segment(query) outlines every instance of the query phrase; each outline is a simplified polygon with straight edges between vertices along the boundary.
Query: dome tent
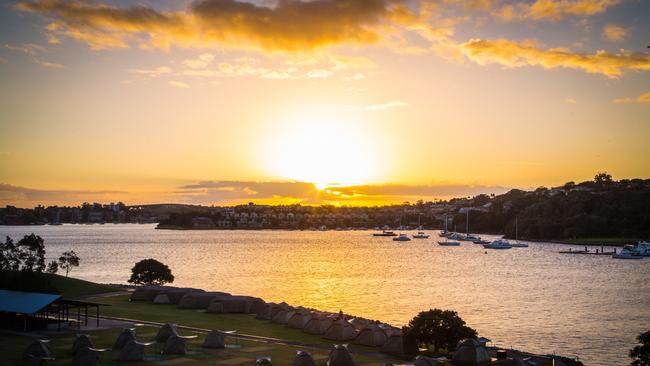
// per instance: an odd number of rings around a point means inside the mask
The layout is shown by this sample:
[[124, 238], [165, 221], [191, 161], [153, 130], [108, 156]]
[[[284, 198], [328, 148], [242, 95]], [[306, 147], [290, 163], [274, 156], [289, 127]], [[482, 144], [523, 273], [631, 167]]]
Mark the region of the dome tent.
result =
[[313, 358], [310, 354], [302, 350], [297, 352], [296, 356], [292, 364], [292, 366], [316, 366], [315, 362]]
[[354, 366], [354, 363], [352, 359], [351, 355], [349, 351], [345, 345], [335, 345], [333, 350], [330, 352], [329, 357], [327, 362], [327, 366]]
[[160, 292], [166, 289], [170, 288], [170, 287], [155, 285], [147, 285], [143, 286], [137, 287], [131, 295], [130, 300], [133, 301], [153, 301], [158, 294]]
[[402, 356], [401, 355], [416, 353], [418, 350], [417, 346], [414, 340], [405, 338], [401, 331], [394, 331], [388, 338], [386, 342], [382, 346], [381, 351], [385, 353]]
[[376, 323], [372, 322], [365, 326], [359, 333], [357, 337], [354, 342], [358, 344], [367, 346], [376, 347], [380, 347], [384, 345], [388, 339], [385, 331], [379, 327]]
[[287, 308], [281, 310], [275, 314], [271, 320], [272, 323], [284, 324], [286, 325], [287, 324], [289, 319], [296, 313], [295, 309], [291, 307], [287, 307]]
[[329, 327], [333, 324], [333, 319], [323, 314], [316, 314], [304, 325], [303, 330], [304, 332], [309, 334], [320, 335], [324, 334]]
[[[158, 293], [158, 296], [166, 295], [168, 299], [170, 304], [178, 304], [183, 296], [189, 293], [196, 292], [206, 292], [202, 289], [190, 288], [167, 287]], [[155, 303], [155, 298], [154, 301]]]
[[135, 341], [136, 339], [135, 329], [127, 328], [126, 327], [119, 335], [114, 344], [113, 349], [122, 349], [125, 345], [131, 341]]
[[331, 326], [327, 329], [323, 335], [324, 338], [332, 340], [341, 341], [347, 341], [354, 340], [357, 336], [357, 332], [355, 328], [344, 318], [340, 318], [333, 322]]
[[481, 365], [489, 363], [491, 359], [485, 347], [476, 339], [467, 339], [459, 341], [459, 342], [453, 355], [453, 363], [456, 365]]
[[170, 304], [171, 302], [168, 295], [166, 294], [160, 293], [156, 295], [157, 296], [153, 299], [153, 303], [156, 304]]
[[207, 309], [211, 301], [216, 298], [226, 298], [231, 296], [230, 294], [221, 292], [191, 292], [184, 295], [180, 300], [177, 307], [183, 309]]
[[178, 336], [178, 333], [176, 328], [176, 324], [171, 324], [167, 323], [169, 324], [164, 324], [159, 330], [155, 338], [156, 342], [162, 343], [167, 341], [170, 337], [174, 336]]
[[224, 348], [225, 346], [225, 338], [223, 333], [219, 331], [215, 330], [214, 330], [209, 333], [208, 334], [203, 344], [202, 345], [203, 348]]
[[173, 335], [167, 339], [163, 348], [162, 353], [166, 355], [184, 355], [186, 352], [185, 347], [186, 349], [186, 339], [182, 338], [177, 335]]
[[292, 328], [303, 329], [309, 321], [313, 318], [314, 314], [313, 312], [305, 309], [295, 313], [288, 321], [287, 325]]
[[39, 358], [46, 358], [53, 357], [45, 341], [39, 340], [34, 340], [26, 349], [23, 354], [24, 359], [28, 358], [27, 356], [31, 355], [32, 357]]
[[78, 335], [77, 335], [74, 341], [72, 349], [73, 354], [75, 354], [82, 350], [86, 348], [94, 348], [94, 345], [92, 341], [88, 335], [84, 334], [80, 334]]

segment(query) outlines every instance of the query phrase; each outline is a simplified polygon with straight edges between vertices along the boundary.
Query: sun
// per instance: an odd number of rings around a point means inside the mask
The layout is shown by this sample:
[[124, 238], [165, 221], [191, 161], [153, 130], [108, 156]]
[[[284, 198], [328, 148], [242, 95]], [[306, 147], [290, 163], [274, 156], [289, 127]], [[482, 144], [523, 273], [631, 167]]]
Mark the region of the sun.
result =
[[312, 109], [298, 113], [294, 112], [286, 121], [285, 126], [271, 142], [269, 152], [269, 165], [275, 175], [287, 179], [313, 183], [317, 189], [322, 190], [332, 185], [350, 185], [363, 184], [377, 178], [377, 161], [379, 155], [372, 142], [371, 135], [363, 130], [360, 123], [351, 116], [322, 109]]

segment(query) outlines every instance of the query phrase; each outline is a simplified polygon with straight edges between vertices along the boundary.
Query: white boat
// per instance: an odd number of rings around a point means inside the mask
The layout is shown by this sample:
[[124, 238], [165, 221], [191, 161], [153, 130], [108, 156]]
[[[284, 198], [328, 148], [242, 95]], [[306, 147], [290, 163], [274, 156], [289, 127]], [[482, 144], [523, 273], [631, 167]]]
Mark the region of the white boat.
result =
[[612, 254], [612, 258], [619, 259], [642, 259], [643, 257], [635, 248], [634, 246], [630, 245], [625, 245], [621, 251], [622, 252]]
[[489, 244], [485, 244], [482, 246], [486, 249], [510, 249], [513, 247], [512, 246], [507, 240], [503, 239], [497, 239]]
[[517, 241], [517, 242], [509, 244], [513, 247], [516, 248], [527, 248], [529, 245], [526, 243], [522, 243]]
[[445, 246], [459, 246], [462, 244], [458, 241], [455, 241], [447, 239], [445, 240], [441, 240], [437, 241], [438, 245]]
[[382, 237], [393, 237], [398, 235], [392, 231], [383, 230], [381, 233], [373, 233], [373, 236]]
[[429, 238], [429, 235], [422, 231], [418, 231], [418, 233], [413, 235], [413, 238], [418, 239], [425, 239]]
[[393, 238], [393, 241], [410, 241], [411, 239], [405, 234], [399, 234], [399, 236]]
[[639, 241], [638, 243], [634, 245], [634, 250], [639, 254], [642, 256], [650, 256], [650, 243], [645, 241]]

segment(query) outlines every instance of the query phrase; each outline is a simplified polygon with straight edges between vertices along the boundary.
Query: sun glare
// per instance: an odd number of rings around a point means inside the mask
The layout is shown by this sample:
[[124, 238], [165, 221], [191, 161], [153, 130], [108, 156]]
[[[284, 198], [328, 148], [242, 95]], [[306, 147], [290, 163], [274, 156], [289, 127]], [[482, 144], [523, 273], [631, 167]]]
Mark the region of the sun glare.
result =
[[363, 131], [361, 124], [353, 116], [321, 109], [311, 109], [298, 112], [294, 111], [285, 121], [285, 127], [273, 141], [269, 153], [270, 165], [274, 175], [287, 179], [314, 183], [318, 190], [322, 190], [331, 185], [349, 185], [366, 183], [377, 178], [377, 171], [376, 162], [379, 157], [372, 143], [372, 138], [368, 133]]

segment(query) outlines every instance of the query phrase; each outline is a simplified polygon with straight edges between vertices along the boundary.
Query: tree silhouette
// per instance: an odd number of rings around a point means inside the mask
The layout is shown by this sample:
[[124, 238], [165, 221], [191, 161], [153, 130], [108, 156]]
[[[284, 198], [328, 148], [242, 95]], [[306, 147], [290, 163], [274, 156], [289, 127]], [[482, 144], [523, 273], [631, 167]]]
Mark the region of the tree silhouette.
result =
[[413, 339], [419, 344], [427, 346], [434, 345], [434, 351], [443, 348], [449, 350], [454, 348], [460, 340], [467, 338], [474, 338], [478, 335], [475, 330], [467, 326], [465, 322], [458, 316], [457, 312], [449, 310], [433, 309], [432, 310], [421, 312], [408, 323], [403, 329], [404, 335]]
[[80, 259], [75, 252], [73, 250], [62, 253], [59, 258], [58, 263], [58, 267], [64, 269], [66, 273], [66, 277], [68, 277], [68, 273], [75, 267], [78, 267], [80, 263]]
[[154, 259], [145, 259], [136, 263], [132, 269], [132, 274], [128, 282], [134, 284], [157, 285], [161, 285], [165, 283], [171, 283], [174, 281], [174, 277], [169, 267], [166, 265]]
[[634, 366], [650, 366], [650, 331], [640, 334], [637, 338], [638, 342], [642, 344], [635, 346], [631, 351], [630, 349], [629, 357], [633, 358], [631, 365]]

